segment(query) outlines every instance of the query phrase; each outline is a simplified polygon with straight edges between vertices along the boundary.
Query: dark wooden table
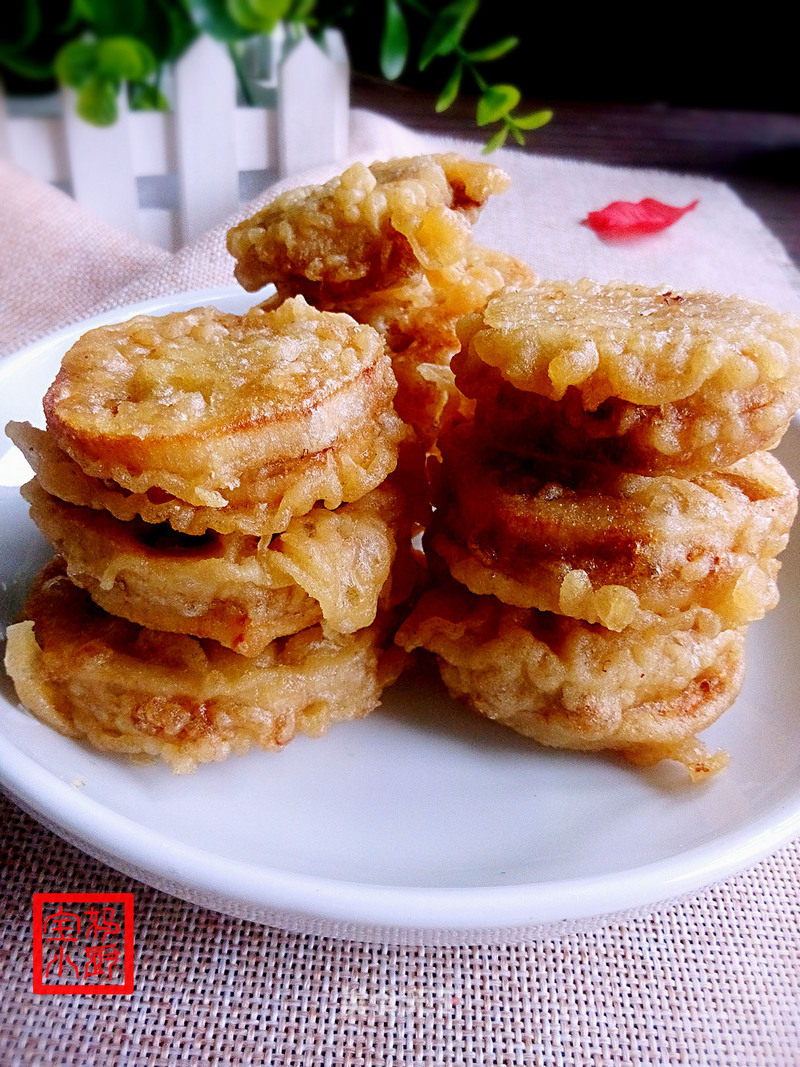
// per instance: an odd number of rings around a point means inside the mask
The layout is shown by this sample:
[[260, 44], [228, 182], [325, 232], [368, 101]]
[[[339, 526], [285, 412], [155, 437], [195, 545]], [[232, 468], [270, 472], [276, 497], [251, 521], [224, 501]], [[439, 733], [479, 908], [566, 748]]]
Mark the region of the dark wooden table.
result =
[[[800, 114], [679, 107], [662, 104], [579, 103], [567, 101], [547, 103], [555, 113], [550, 124], [527, 136], [527, 145], [517, 150], [617, 165], [650, 167], [701, 174], [725, 181], [780, 239], [795, 262], [800, 267]], [[411, 128], [483, 141], [485, 135], [474, 124], [474, 103], [461, 100], [441, 116], [435, 113], [432, 96], [362, 75], [355, 74], [352, 81], [351, 104], [389, 115]]]

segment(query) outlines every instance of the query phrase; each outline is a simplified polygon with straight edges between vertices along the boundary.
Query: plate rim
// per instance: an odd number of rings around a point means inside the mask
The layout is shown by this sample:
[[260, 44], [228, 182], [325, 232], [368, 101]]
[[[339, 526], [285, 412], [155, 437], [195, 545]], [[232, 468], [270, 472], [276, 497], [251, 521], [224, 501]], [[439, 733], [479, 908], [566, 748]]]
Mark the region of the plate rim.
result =
[[[157, 886], [180, 880], [185, 888], [219, 899], [222, 912], [226, 900], [263, 911], [295, 913], [328, 923], [356, 923], [377, 933], [402, 928], [442, 932], [452, 928], [480, 930], [542, 925], [560, 921], [591, 919], [670, 901], [742, 872], [788, 843], [800, 829], [800, 795], [794, 804], [786, 802], [758, 819], [703, 844], [655, 861], [607, 873], [535, 882], [470, 887], [402, 886], [359, 882], [283, 870], [223, 857], [142, 826], [129, 816], [111, 810], [39, 764], [0, 733], [0, 782], [13, 799], [78, 848], [93, 844], [113, 859], [135, 867], [146, 883]], [[170, 856], [169, 871], [153, 863], [152, 856]]]
[[[100, 848], [105, 864], [133, 872], [137, 879], [187, 901], [197, 891], [213, 899], [206, 906], [231, 914], [233, 905], [330, 924], [356, 924], [374, 938], [394, 929], [434, 932], [532, 929], [562, 921], [593, 919], [662, 903], [699, 890], [746, 870], [800, 835], [800, 788], [793, 799], [784, 798], [760, 816], [709, 841], [659, 859], [605, 873], [521, 883], [462, 887], [385, 885], [296, 872], [220, 856], [151, 829], [91, 798], [19, 749], [6, 735], [0, 732], [0, 785], [11, 800], [75, 846], [93, 855], [92, 844]], [[232, 284], [187, 289], [105, 309], [50, 332], [0, 360], [0, 383], [21, 370], [28, 359], [47, 358], [49, 349], [100, 325], [126, 318], [230, 300], [259, 300], [259, 294], [249, 294]], [[169, 870], [152, 859], [170, 855]]]
[[255, 304], [275, 289], [271, 284], [253, 293], [248, 293], [239, 286], [219, 284], [166, 293], [159, 296], [113, 306], [93, 312], [87, 317], [82, 317], [48, 332], [5, 355], [0, 355], [0, 380], [7, 376], [16, 365], [36, 356], [40, 348], [68, 341], [75, 334], [80, 335], [96, 327], [122, 321], [140, 314], [152, 314], [172, 310], [187, 310], [193, 307], [233, 298], [253, 299]]

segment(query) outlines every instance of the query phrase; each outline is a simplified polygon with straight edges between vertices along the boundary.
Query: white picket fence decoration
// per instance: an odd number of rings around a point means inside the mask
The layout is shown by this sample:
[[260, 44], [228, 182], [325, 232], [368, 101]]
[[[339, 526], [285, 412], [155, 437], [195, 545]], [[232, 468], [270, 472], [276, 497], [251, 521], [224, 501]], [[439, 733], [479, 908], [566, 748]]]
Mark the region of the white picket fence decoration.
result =
[[309, 36], [290, 42], [282, 30], [267, 38], [255, 43], [244, 60], [256, 106], [245, 106], [239, 98], [234, 67], [224, 46], [206, 36], [199, 38], [174, 67], [168, 94], [173, 106], [169, 112], [130, 111], [121, 93], [118, 120], [111, 128], [96, 128], [77, 117], [71, 90], [32, 103], [4, 98], [0, 85], [0, 158], [8, 159], [46, 181], [59, 185], [95, 215], [149, 242], [174, 251], [237, 210], [240, 205], [273, 180], [321, 164], [338, 161], [348, 153], [349, 63], [341, 35], [334, 30], [327, 33], [323, 50]]

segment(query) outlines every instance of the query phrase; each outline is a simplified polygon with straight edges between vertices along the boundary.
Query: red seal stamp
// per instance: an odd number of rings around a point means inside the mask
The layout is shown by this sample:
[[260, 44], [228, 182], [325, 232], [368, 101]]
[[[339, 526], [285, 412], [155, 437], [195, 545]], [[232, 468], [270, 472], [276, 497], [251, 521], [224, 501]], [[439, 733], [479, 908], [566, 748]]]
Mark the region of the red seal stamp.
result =
[[92, 894], [88, 893], [35, 893], [33, 897], [33, 992], [39, 994], [66, 994], [85, 993], [128, 994], [133, 992], [134, 971], [133, 962], [134, 929], [133, 924], [133, 893]]

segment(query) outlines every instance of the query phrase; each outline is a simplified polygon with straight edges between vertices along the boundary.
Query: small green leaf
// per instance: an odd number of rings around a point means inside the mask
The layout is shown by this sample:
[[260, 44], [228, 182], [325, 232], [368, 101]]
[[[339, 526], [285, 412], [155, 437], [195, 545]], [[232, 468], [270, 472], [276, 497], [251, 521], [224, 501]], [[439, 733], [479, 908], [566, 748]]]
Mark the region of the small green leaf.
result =
[[93, 12], [91, 0], [72, 0], [72, 13], [75, 20], [78, 20], [90, 22], [93, 17]]
[[540, 128], [548, 123], [553, 118], [553, 112], [547, 109], [543, 109], [520, 117], [515, 117], [514, 122], [520, 129], [528, 131]]
[[467, 52], [467, 58], [476, 63], [492, 61], [502, 57], [519, 45], [519, 38], [511, 36], [501, 39], [493, 44], [477, 50]]
[[79, 116], [93, 125], [104, 127], [113, 125], [117, 118], [118, 112], [117, 100], [118, 86], [107, 79], [93, 77], [77, 91], [76, 110]]
[[479, 5], [479, 0], [455, 0], [443, 8], [436, 16], [421, 46], [418, 64], [420, 70], [424, 70], [435, 57], [449, 54], [457, 48], [469, 23], [475, 14]]
[[497, 130], [487, 141], [482, 151], [484, 155], [492, 152], [501, 147], [506, 142], [509, 132], [509, 127], [504, 125]]
[[122, 81], [129, 80], [135, 81], [143, 79], [156, 70], [156, 61], [152, 51], [140, 41], [128, 36], [115, 36], [99, 41], [97, 47], [97, 72], [100, 77]]
[[60, 82], [78, 90], [94, 75], [97, 69], [97, 43], [83, 40], [77, 40], [64, 45], [55, 56], [54, 68], [56, 76]]
[[317, 0], [293, 0], [286, 15], [287, 20], [296, 22], [303, 23], [311, 29], [316, 24], [316, 20], [313, 16], [313, 11], [316, 6]]
[[244, 30], [229, 14], [225, 0], [184, 0], [192, 20], [199, 31], [207, 33], [216, 40], [227, 42], [237, 41], [252, 35], [250, 31]]
[[408, 26], [404, 15], [397, 0], [385, 0], [385, 16], [383, 30], [380, 43], [380, 65], [382, 73], [387, 80], [396, 80], [402, 72], [407, 61], [410, 41]]
[[518, 145], [524, 147], [525, 143], [525, 138], [523, 132], [515, 125], [510, 125], [510, 130], [511, 134]]
[[227, 0], [226, 5], [227, 11], [233, 21], [243, 29], [251, 33], [270, 34], [286, 14], [290, 5], [290, 0]]
[[148, 82], [134, 82], [129, 85], [129, 102], [132, 110], [141, 111], [168, 111], [170, 106], [168, 99], [157, 86]]
[[133, 32], [138, 36], [143, 36], [148, 24], [151, 0], [84, 0], [82, 6], [92, 30], [99, 37], [109, 37]]
[[175, 5], [171, 0], [155, 0], [154, 22], [156, 11], [161, 14], [158, 25], [159, 30], [155, 42], [151, 36], [146, 41], [159, 61], [165, 62], [174, 61], [182, 55], [196, 37], [198, 32], [189, 15], [184, 4]]
[[479, 126], [483, 126], [499, 120], [508, 114], [520, 102], [521, 93], [515, 86], [504, 84], [488, 86], [479, 99], [476, 114], [476, 121]]
[[59, 37], [66, 37], [74, 35], [77, 31], [78, 24], [83, 17], [82, 4], [79, 0], [68, 0], [66, 8], [60, 21], [55, 21], [53, 28]]
[[457, 97], [460, 89], [463, 72], [463, 64], [459, 62], [454, 68], [444, 87], [441, 91], [435, 103], [435, 109], [437, 113], [441, 113], [448, 109], [453, 103]]

